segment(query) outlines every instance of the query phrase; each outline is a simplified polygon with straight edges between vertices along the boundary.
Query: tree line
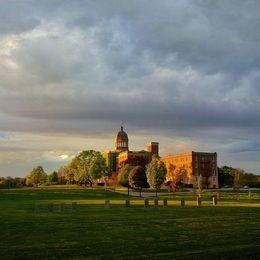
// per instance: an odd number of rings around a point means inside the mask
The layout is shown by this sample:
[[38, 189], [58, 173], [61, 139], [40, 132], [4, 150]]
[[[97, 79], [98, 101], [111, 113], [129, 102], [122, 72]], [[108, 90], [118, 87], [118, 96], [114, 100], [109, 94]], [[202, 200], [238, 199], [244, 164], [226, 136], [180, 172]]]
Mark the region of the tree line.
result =
[[245, 186], [252, 188], [260, 188], [260, 176], [252, 173], [246, 173], [243, 169], [230, 167], [231, 166], [223, 166], [218, 168], [218, 174], [219, 186], [222, 187], [232, 187], [236, 189]]
[[[0, 177], [0, 188], [17, 188], [27, 186], [51, 185], [62, 184], [75, 184], [87, 186], [87, 185], [91, 186], [100, 182], [104, 184], [108, 184], [108, 181], [112, 179], [111, 174], [107, 166], [104, 158], [100, 152], [92, 150], [87, 150], [79, 153], [68, 165], [61, 167], [57, 170], [49, 174], [45, 172], [42, 166], [38, 166], [32, 169], [30, 173], [24, 178], [14, 177]], [[154, 156], [149, 164], [145, 168], [140, 166], [134, 167], [128, 164], [120, 169], [116, 182], [125, 187], [134, 189], [141, 191], [145, 188], [151, 187], [157, 191], [165, 183], [166, 173], [167, 173], [165, 165], [158, 157]], [[247, 173], [241, 169], [228, 166], [223, 166], [218, 168], [219, 187], [231, 187], [238, 188], [244, 186], [260, 188], [260, 177], [251, 173]], [[171, 179], [175, 187], [177, 187], [177, 180], [179, 175]], [[169, 170], [168, 175], [170, 175], [174, 171]]]
[[134, 167], [128, 164], [121, 168], [118, 175], [118, 183], [123, 186], [128, 188], [128, 196], [129, 194], [129, 189], [131, 188], [139, 191], [140, 197], [141, 195], [142, 189], [150, 187], [156, 191], [156, 195], [157, 197], [157, 192], [165, 181], [167, 172], [164, 162], [160, 161], [159, 157], [154, 155], [150, 163], [145, 168], [141, 166], [136, 166]]

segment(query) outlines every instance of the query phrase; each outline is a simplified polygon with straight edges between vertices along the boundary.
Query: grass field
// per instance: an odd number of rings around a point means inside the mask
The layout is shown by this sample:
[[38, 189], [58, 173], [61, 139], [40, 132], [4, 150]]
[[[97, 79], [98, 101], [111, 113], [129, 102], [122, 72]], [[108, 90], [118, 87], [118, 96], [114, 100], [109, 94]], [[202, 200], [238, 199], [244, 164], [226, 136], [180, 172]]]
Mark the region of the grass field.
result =
[[[169, 197], [169, 207], [143, 207], [143, 199], [135, 198], [131, 199], [131, 208], [124, 207], [124, 201], [127, 196], [99, 189], [67, 188], [45, 188], [43, 189], [20, 189], [0, 190], [0, 259], [260, 259], [260, 193], [254, 192], [248, 198], [248, 192], [222, 192], [218, 206], [212, 206], [211, 197], [213, 193], [204, 193], [203, 198], [203, 204], [200, 208], [196, 206], [194, 193], [189, 192], [177, 193], [173, 195], [166, 195], [162, 197]], [[104, 199], [111, 199], [111, 205], [109, 209], [104, 209]], [[34, 211], [35, 204], [43, 204], [43, 211], [39, 212]], [[58, 206], [62, 202], [68, 205], [65, 211], [60, 212]], [[180, 197], [186, 197], [186, 207], [180, 207]], [[54, 212], [48, 212], [47, 207], [48, 203], [54, 203]], [[77, 210], [72, 210], [69, 206], [74, 201], [78, 204]]]

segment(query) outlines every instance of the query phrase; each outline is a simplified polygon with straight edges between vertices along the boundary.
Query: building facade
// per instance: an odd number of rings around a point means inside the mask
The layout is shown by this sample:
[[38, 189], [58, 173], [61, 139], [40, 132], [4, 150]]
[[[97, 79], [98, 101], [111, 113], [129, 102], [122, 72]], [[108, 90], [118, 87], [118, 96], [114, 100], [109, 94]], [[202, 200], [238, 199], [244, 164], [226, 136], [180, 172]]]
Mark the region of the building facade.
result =
[[139, 166], [145, 167], [151, 160], [153, 155], [155, 155], [159, 156], [159, 143], [157, 142], [152, 142], [147, 144], [147, 150], [135, 151], [124, 151], [118, 154], [117, 161], [117, 171], [119, 171], [124, 165], [128, 164], [132, 166], [136, 166], [141, 165]]
[[118, 173], [121, 168], [125, 166], [123, 165], [130, 164], [131, 166], [135, 166], [139, 165], [144, 167], [151, 161], [152, 157], [154, 154], [159, 156], [159, 143], [157, 142], [152, 142], [147, 145], [147, 150], [137, 151], [130, 151], [129, 148], [129, 141], [127, 133], [124, 130], [122, 125], [121, 124], [120, 130], [117, 134], [115, 140], [115, 150], [113, 151], [106, 151], [102, 153], [104, 158], [106, 159], [106, 162], [110, 172], [113, 173]]
[[[182, 183], [198, 187], [199, 180], [204, 188], [218, 188], [217, 153], [209, 153], [192, 151], [190, 152], [160, 157], [165, 164], [167, 169], [167, 174], [166, 181], [169, 181], [173, 183]], [[139, 165], [145, 167], [151, 160], [153, 155], [159, 156], [159, 142], [152, 142], [148, 144], [146, 150], [134, 151], [129, 150], [129, 138], [122, 125], [116, 136], [115, 141], [115, 149], [112, 151], [103, 152], [103, 156], [106, 160], [109, 170], [115, 177], [120, 170], [120, 169], [127, 164], [134, 166]]]
[[198, 152], [192, 151], [190, 152], [165, 156], [160, 159], [165, 163], [167, 170], [167, 174], [166, 181], [181, 182], [185, 184], [189, 184], [194, 187], [198, 187], [198, 182], [200, 179], [200, 175], [202, 178], [202, 182], [203, 188], [218, 188], [219, 186], [218, 182], [217, 159], [217, 153], [212, 153]]

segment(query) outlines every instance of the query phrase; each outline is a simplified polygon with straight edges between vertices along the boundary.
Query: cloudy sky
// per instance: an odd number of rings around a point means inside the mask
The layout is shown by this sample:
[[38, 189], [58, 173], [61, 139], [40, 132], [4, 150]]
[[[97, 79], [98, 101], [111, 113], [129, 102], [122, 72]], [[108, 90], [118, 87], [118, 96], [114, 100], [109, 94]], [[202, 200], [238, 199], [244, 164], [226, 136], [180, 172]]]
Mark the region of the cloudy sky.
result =
[[144, 149], [149, 141], [159, 141], [161, 155], [193, 150], [200, 151], [218, 152], [219, 165], [226, 164], [260, 174], [260, 0], [162, 0], [40, 0], [0, 0], [0, 176], [25, 176], [34, 166], [41, 165], [48, 172], [67, 164], [72, 157], [80, 151], [86, 149], [108, 150], [114, 148], [114, 138], [122, 120], [130, 140], [130, 149], [137, 150]]

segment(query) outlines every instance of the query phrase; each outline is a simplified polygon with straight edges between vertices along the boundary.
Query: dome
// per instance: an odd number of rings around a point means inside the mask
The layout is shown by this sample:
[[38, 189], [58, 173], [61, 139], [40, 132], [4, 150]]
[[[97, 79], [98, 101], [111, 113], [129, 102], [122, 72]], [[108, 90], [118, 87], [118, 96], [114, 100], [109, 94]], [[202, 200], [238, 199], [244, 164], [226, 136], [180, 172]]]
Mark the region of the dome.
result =
[[127, 133], [123, 130], [123, 126], [121, 126], [121, 129], [117, 134], [115, 142], [116, 150], [121, 151], [128, 150], [128, 137]]

